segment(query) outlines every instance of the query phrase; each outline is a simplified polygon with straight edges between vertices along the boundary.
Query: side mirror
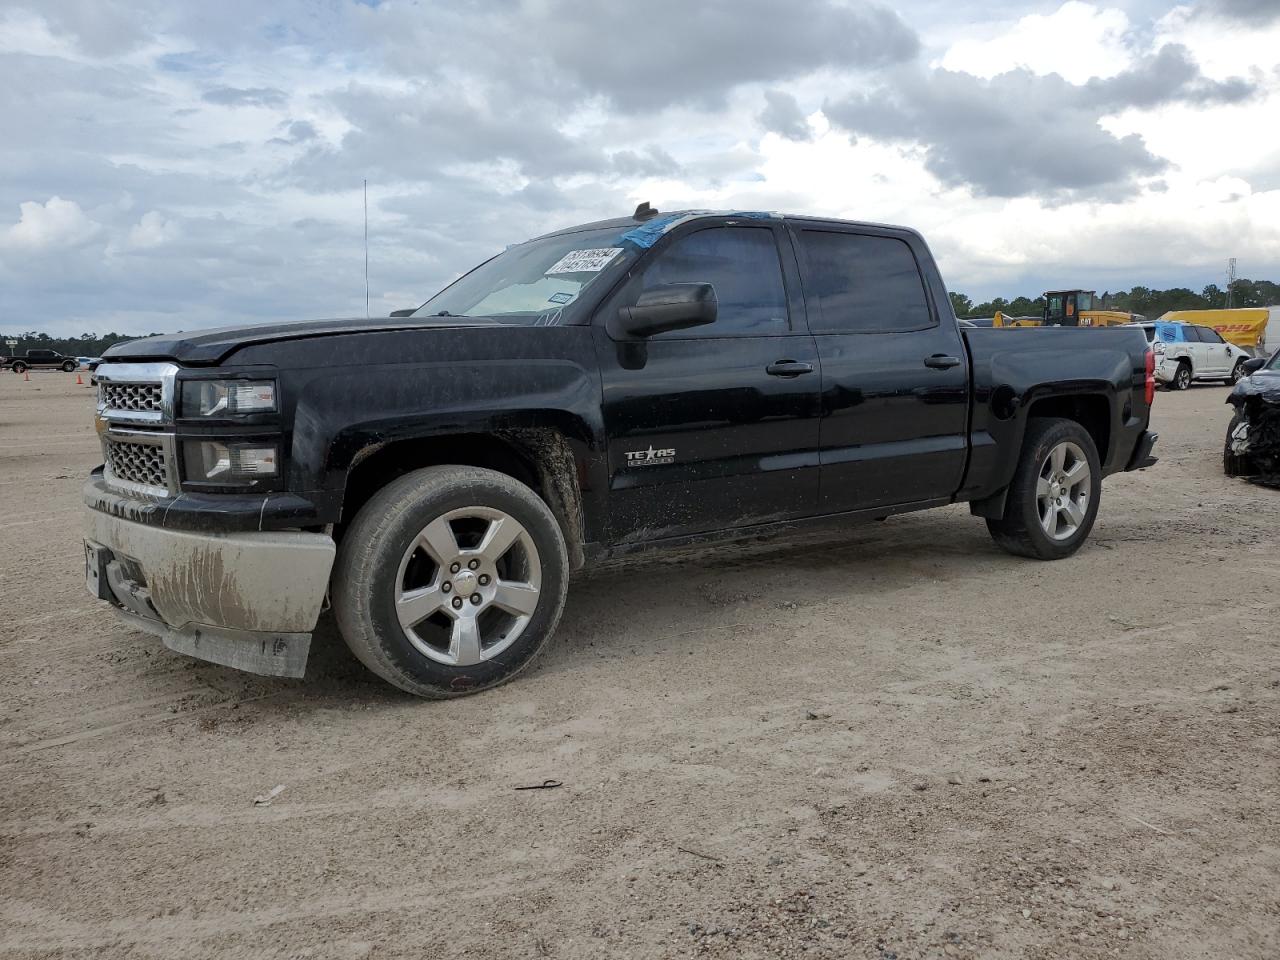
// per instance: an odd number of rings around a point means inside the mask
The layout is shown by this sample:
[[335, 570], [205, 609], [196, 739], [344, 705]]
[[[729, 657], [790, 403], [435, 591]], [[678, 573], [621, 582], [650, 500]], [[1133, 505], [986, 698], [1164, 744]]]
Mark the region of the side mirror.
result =
[[1242, 370], [1245, 375], [1251, 375], [1264, 367], [1267, 362], [1267, 358], [1253, 358], [1245, 361], [1242, 365]]
[[608, 319], [606, 329], [614, 339], [651, 336], [661, 333], [710, 324], [716, 320], [718, 304], [714, 288], [710, 283], [675, 283], [659, 286], [643, 292], [634, 306], [620, 308], [617, 315]]
[[402, 309], [398, 309], [390, 312], [389, 316], [393, 318], [402, 317], [408, 317], [413, 315], [418, 308], [404, 308]]

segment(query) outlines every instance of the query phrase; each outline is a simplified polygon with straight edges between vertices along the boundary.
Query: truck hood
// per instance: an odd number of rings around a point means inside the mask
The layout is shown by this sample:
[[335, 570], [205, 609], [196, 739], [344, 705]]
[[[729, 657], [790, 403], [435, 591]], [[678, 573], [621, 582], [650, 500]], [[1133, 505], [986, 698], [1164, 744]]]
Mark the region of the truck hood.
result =
[[102, 362], [158, 360], [171, 360], [194, 365], [218, 363], [231, 353], [246, 346], [278, 341], [376, 332], [469, 327], [491, 327], [501, 324], [490, 317], [424, 317], [420, 318], [341, 318], [236, 326], [172, 334], [162, 334], [115, 345], [104, 353]]

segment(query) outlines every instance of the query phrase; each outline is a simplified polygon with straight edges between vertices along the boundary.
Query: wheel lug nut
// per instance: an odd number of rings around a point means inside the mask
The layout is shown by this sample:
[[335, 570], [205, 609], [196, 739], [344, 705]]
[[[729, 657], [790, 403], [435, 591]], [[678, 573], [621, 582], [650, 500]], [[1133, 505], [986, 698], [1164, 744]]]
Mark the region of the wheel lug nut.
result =
[[483, 574], [478, 577], [478, 581], [481, 586], [485, 586], [489, 584], [490, 580], [489, 576]]
[[478, 568], [480, 564], [478, 559], [471, 559], [468, 564], [469, 569], [474, 570]]
[[453, 562], [450, 567], [451, 572], [456, 573], [462, 568], [459, 562]]
[[479, 593], [475, 593], [471, 595], [470, 599], [473, 605], [480, 605], [482, 601], [482, 597]]
[[447, 581], [443, 583], [441, 588], [443, 592], [448, 593], [452, 590], [452, 584]]
[[454, 597], [452, 601], [452, 606], [456, 609], [460, 609], [463, 605], [463, 601], [461, 597]]

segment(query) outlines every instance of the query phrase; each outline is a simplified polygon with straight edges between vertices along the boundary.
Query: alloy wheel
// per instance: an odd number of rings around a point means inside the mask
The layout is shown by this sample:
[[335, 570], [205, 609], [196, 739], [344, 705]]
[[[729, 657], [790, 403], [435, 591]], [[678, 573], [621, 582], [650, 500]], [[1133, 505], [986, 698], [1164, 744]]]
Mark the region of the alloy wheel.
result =
[[1082, 448], [1072, 441], [1064, 441], [1053, 447], [1041, 465], [1037, 482], [1037, 509], [1041, 526], [1052, 539], [1061, 541], [1072, 537], [1079, 529], [1087, 514], [1091, 492], [1091, 473], [1088, 460]]
[[509, 648], [527, 627], [537, 607], [541, 585], [541, 567], [538, 552], [531, 535], [519, 521], [501, 510], [477, 506], [451, 510], [427, 524], [409, 545], [399, 566], [394, 595], [396, 613], [407, 638], [422, 655], [449, 666], [469, 666], [491, 659]]

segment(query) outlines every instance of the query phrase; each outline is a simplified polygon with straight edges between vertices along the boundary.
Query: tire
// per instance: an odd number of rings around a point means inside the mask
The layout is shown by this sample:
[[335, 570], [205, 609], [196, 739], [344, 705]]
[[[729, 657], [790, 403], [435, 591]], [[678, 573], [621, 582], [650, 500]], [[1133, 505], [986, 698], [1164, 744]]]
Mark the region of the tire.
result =
[[[410, 694], [429, 699], [445, 699], [479, 692], [510, 680], [540, 655], [559, 622], [566, 597], [569, 565], [563, 535], [552, 511], [531, 489], [503, 473], [469, 466], [435, 466], [408, 473], [383, 488], [359, 511], [341, 541], [331, 585], [332, 602], [340, 632], [355, 656], [374, 673]], [[485, 543], [514, 536], [510, 546], [484, 550]], [[425, 619], [403, 624], [430, 609]], [[483, 598], [477, 607], [471, 597]]]
[[78, 365], [70, 361], [62, 363], [61, 369], [67, 373], [76, 372]]
[[[1029, 421], [1020, 456], [1009, 490], [1003, 519], [987, 521], [989, 532], [998, 545], [1015, 555], [1044, 560], [1062, 559], [1076, 552], [1087, 538], [1096, 518], [1100, 499], [1102, 473], [1099, 457], [1090, 434], [1078, 422], [1062, 419], [1034, 418]], [[1053, 497], [1058, 477], [1067, 476], [1068, 484], [1061, 497]], [[1086, 478], [1075, 473], [1077, 464], [1083, 464], [1087, 470]], [[1059, 450], [1063, 452], [1062, 460], [1054, 460]], [[1049, 485], [1041, 488], [1041, 480], [1047, 478]], [[1051, 533], [1046, 523], [1052, 523], [1055, 529]], [[1056, 506], [1066, 500], [1071, 506]], [[1079, 478], [1072, 482], [1073, 473]]]
[[20, 374], [24, 373], [29, 369], [26, 363], [17, 362], [12, 365], [12, 369], [15, 374]]
[[1178, 369], [1169, 385], [1171, 389], [1182, 391], [1189, 389], [1192, 381], [1192, 370], [1190, 364], [1185, 361], [1180, 361]]
[[1239, 455], [1232, 452], [1231, 447], [1232, 435], [1241, 421], [1241, 414], [1235, 413], [1228, 426], [1224, 443], [1223, 458], [1223, 464], [1224, 474], [1229, 477], [1243, 477], [1252, 476], [1257, 473], [1257, 469], [1251, 458], [1246, 455]]
[[1231, 374], [1226, 381], [1229, 385], [1236, 385], [1243, 377], [1243, 365], [1246, 359], [1242, 358], [1236, 362]]

